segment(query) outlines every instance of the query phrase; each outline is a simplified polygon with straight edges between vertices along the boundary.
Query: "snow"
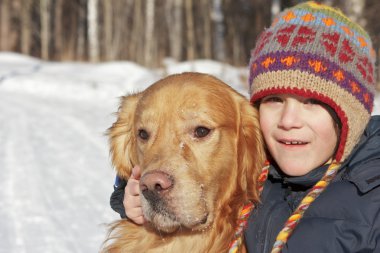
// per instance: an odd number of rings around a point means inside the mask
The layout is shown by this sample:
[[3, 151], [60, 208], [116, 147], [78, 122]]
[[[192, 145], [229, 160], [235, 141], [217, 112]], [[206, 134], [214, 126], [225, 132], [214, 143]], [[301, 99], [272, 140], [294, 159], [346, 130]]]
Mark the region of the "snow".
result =
[[[130, 62], [111, 62], [98, 64], [63, 62], [48, 62], [13, 53], [0, 52], [0, 186], [0, 253], [28, 253], [53, 252], [58, 253], [97, 252], [106, 234], [106, 224], [120, 218], [109, 206], [109, 197], [113, 189], [114, 172], [110, 163], [107, 140], [104, 133], [115, 119], [114, 113], [117, 109], [120, 96], [142, 90], [165, 75], [187, 71], [198, 71], [215, 75], [243, 94], [247, 95], [246, 75], [247, 68], [238, 68], [208, 60], [178, 63], [168, 58], [164, 63], [164, 68], [151, 70]], [[376, 98], [375, 114], [379, 114], [380, 99]]]

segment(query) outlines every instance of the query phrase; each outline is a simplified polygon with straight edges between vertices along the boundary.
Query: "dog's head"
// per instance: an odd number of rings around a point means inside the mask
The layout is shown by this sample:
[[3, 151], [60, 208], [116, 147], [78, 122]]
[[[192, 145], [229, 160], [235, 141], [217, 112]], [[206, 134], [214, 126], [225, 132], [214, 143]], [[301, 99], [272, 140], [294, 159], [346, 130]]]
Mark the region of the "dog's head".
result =
[[141, 93], [123, 97], [117, 116], [117, 120], [109, 130], [110, 148], [113, 163], [119, 175], [127, 180], [134, 165], [140, 165], [142, 173], [140, 184], [144, 216], [159, 230], [168, 233], [175, 232], [178, 228], [196, 230], [201, 230], [209, 226], [214, 221], [217, 211], [231, 204], [232, 199], [240, 204], [249, 199], [258, 200], [256, 191], [258, 172], [263, 162], [264, 154], [256, 109], [251, 106], [247, 100], [221, 81], [209, 75], [196, 73], [183, 73], [165, 78], [157, 82]]

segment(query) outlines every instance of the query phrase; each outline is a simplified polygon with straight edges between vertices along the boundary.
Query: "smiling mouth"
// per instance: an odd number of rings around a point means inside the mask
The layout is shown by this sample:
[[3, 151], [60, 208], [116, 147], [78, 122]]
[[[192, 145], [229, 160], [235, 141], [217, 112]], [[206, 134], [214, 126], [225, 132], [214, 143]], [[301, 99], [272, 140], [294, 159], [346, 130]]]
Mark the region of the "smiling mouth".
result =
[[297, 146], [301, 145], [305, 145], [309, 143], [308, 142], [296, 141], [288, 141], [280, 140], [278, 141], [282, 144], [288, 145], [292, 145], [296, 146], [299, 145]]

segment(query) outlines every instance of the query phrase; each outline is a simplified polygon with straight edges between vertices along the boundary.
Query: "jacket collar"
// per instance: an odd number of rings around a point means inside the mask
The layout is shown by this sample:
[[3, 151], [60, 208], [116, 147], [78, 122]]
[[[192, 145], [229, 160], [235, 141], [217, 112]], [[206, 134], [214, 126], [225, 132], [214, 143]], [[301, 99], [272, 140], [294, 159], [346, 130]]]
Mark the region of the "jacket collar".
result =
[[367, 126], [359, 142], [350, 155], [342, 165], [342, 170], [340, 174], [340, 178], [345, 179], [355, 184], [363, 194], [380, 185], [380, 116], [373, 116]]
[[289, 184], [291, 186], [293, 185], [302, 187], [309, 188], [316, 184], [322, 177], [325, 173], [329, 165], [325, 165], [311, 171], [307, 174], [302, 176], [294, 176], [296, 177], [288, 176], [286, 175], [279, 170], [277, 166], [271, 166], [271, 168], [269, 174], [273, 179], [281, 180], [285, 183]]

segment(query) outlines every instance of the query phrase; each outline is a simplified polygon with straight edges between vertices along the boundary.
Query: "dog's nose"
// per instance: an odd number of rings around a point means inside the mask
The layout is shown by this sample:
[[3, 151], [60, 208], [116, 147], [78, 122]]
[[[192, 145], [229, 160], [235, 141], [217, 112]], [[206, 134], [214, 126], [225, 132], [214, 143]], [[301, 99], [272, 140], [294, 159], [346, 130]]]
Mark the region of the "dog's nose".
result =
[[173, 184], [173, 180], [171, 176], [168, 174], [164, 172], [160, 171], [151, 171], [153, 172], [149, 172], [141, 177], [140, 182], [140, 188], [144, 195], [144, 192], [149, 191], [157, 193], [161, 193], [171, 188]]

